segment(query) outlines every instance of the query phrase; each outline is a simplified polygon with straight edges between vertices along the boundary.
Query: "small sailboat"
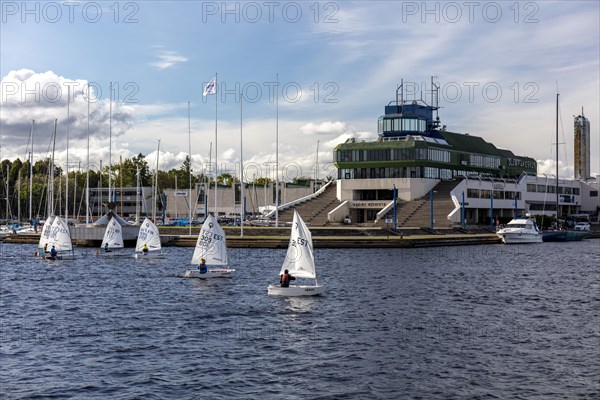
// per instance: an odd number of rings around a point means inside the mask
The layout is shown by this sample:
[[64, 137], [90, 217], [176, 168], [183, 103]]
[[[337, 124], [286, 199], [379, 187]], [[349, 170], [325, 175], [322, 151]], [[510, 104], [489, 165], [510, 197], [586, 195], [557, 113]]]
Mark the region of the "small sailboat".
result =
[[228, 262], [228, 258], [225, 233], [214, 217], [210, 213], [205, 220], [200, 231], [193, 256], [190, 263], [198, 266], [203, 258], [207, 266], [221, 266], [224, 268], [207, 268], [207, 271], [203, 272], [198, 269], [192, 270], [187, 270], [184, 275], [185, 278], [203, 278], [231, 277], [236, 270], [227, 268]]
[[289, 287], [283, 287], [280, 285], [268, 285], [268, 295], [287, 296], [311, 296], [323, 294], [326, 289], [318, 284], [313, 249], [312, 236], [308, 228], [298, 213], [294, 211], [291, 234], [287, 254], [280, 271], [280, 277], [287, 270], [292, 277], [297, 278], [314, 280], [314, 285], [289, 285]]
[[38, 249], [42, 250], [41, 256], [44, 256], [45, 253], [49, 253], [50, 249], [48, 245], [51, 229], [51, 227], [55, 217], [50, 215], [44, 222], [38, 245]]
[[124, 248], [123, 232], [122, 228], [117, 219], [113, 216], [108, 223], [105, 232], [101, 246], [101, 248], [107, 256], [109, 254], [116, 250], [120, 250]]
[[157, 227], [147, 216], [140, 227], [137, 240], [134, 254], [134, 258], [138, 259], [147, 258], [164, 258], [164, 254], [162, 252], [161, 242], [159, 232]]
[[[47, 247], [50, 253], [44, 253], [44, 259], [57, 260], [55, 259], [61, 260], [74, 259], [72, 241], [69, 228], [62, 218], [59, 216], [55, 216], [53, 220], [48, 239]], [[58, 253], [52, 257], [51, 250], [54, 247]]]

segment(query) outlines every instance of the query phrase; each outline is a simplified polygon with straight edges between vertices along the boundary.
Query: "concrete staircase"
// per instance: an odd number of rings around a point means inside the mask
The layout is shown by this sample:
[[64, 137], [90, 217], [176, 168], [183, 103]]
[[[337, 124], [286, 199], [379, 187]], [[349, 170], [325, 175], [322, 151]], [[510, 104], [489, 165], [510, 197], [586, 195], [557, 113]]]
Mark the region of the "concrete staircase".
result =
[[336, 196], [336, 184], [332, 183], [319, 196], [303, 203], [287, 209], [279, 211], [279, 222], [292, 222], [294, 209], [299, 213], [304, 221], [309, 225], [318, 226], [322, 226], [327, 224], [327, 214], [340, 204]]
[[[413, 227], [417, 228], [430, 226], [430, 199], [429, 194], [421, 198], [406, 202], [404, 201], [398, 201], [397, 206], [397, 225], [403, 227]], [[451, 199], [450, 194], [451, 190], [459, 183], [455, 181], [442, 181], [432, 190], [436, 191], [433, 196], [433, 208], [434, 228], [448, 228], [450, 223], [446, 216], [454, 209], [454, 204]], [[375, 225], [379, 226], [386, 226], [385, 221], [381, 220]]]

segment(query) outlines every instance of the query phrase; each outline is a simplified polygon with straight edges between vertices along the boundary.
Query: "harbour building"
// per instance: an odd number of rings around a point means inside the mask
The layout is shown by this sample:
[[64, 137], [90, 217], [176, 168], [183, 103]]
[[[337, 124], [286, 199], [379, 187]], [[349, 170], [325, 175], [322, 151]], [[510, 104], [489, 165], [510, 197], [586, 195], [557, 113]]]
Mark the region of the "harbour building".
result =
[[[453, 132], [441, 123], [438, 113], [439, 85], [432, 80], [429, 101], [404, 96], [404, 82], [397, 87], [395, 98], [384, 107], [384, 114], [377, 119], [377, 137], [373, 140], [350, 139], [334, 148], [334, 162], [338, 170], [336, 193], [339, 205], [328, 214], [329, 222], [375, 223], [389, 221], [395, 206], [398, 225], [436, 228], [470, 224], [489, 224], [508, 221], [514, 216], [529, 212], [551, 216], [588, 212], [598, 214], [598, 184], [561, 179], [556, 186], [556, 177], [537, 176], [537, 160], [525, 155], [518, 155], [507, 149], [501, 149], [477, 135]], [[560, 194], [558, 206], [556, 202], [556, 189]], [[412, 215], [424, 215], [428, 217], [419, 219]]]

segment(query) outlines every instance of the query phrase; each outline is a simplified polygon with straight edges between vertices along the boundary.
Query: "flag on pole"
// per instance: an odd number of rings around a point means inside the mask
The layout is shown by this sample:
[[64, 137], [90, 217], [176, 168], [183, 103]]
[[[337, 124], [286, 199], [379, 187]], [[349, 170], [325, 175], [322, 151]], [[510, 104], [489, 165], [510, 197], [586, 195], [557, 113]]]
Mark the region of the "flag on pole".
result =
[[216, 77], [215, 77], [208, 83], [206, 85], [203, 92], [203, 96], [205, 96], [216, 93]]

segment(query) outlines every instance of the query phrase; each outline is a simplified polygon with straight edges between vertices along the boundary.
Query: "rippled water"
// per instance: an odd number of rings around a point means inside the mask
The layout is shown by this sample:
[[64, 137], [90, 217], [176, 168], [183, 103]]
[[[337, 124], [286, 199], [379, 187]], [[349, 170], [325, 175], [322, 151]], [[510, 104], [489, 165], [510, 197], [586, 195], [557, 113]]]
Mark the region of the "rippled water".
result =
[[188, 266], [192, 248], [167, 248], [168, 258], [151, 263], [93, 257], [93, 250], [82, 250], [77, 261], [55, 262], [34, 260], [34, 246], [0, 244], [0, 398], [196, 399], [265, 398], [316, 399], [370, 398], [461, 399], [539, 399], [598, 398], [600, 387], [600, 241], [588, 240], [578, 243], [550, 243], [522, 246], [491, 245], [425, 249], [351, 250], [318, 249], [316, 255], [320, 282], [329, 290], [323, 297], [289, 299], [266, 296], [266, 286], [275, 280], [286, 251], [258, 249], [231, 249], [232, 266], [239, 274], [231, 279], [206, 281], [178, 278]]

